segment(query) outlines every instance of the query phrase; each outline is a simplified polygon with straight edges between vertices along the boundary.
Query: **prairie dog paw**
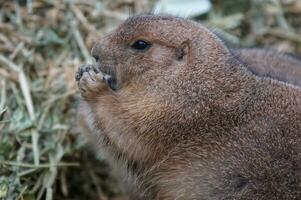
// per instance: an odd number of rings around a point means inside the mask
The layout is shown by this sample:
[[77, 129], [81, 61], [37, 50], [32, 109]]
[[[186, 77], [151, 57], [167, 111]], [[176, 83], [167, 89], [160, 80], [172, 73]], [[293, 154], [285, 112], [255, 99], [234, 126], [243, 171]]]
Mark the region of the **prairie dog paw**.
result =
[[96, 98], [103, 90], [107, 88], [107, 85], [105, 81], [105, 77], [103, 76], [101, 72], [99, 72], [91, 65], [83, 65], [81, 66], [80, 66], [76, 74], [75, 78], [78, 84], [79, 89], [82, 96], [84, 98], [87, 100]]

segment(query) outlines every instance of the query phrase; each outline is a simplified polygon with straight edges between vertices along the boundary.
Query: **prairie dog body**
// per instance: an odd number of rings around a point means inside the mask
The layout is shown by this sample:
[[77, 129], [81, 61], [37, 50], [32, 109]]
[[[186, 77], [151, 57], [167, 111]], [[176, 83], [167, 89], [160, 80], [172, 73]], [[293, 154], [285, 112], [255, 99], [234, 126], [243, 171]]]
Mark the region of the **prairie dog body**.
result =
[[301, 60], [298, 59], [280, 52], [276, 52], [271, 50], [257, 49], [238, 49], [233, 51], [234, 55], [244, 63], [248, 68], [250, 70], [254, 73], [260, 76], [268, 77], [280, 80], [291, 84], [295, 84], [301, 86]]
[[[150, 199], [163, 200], [181, 199], [185, 200], [246, 199], [301, 199], [301, 88], [275, 80], [257, 76], [250, 72], [242, 62], [212, 33], [201, 25], [191, 21], [171, 16], [157, 15], [138, 15], [127, 20], [112, 33], [102, 39], [93, 47], [92, 54], [97, 60], [97, 66], [83, 66], [76, 75], [82, 97], [81, 113], [93, 133], [92, 137], [107, 154], [111, 163], [125, 174], [126, 184], [131, 184], [134, 189], [132, 199]], [[104, 76], [100, 76], [99, 70]]]

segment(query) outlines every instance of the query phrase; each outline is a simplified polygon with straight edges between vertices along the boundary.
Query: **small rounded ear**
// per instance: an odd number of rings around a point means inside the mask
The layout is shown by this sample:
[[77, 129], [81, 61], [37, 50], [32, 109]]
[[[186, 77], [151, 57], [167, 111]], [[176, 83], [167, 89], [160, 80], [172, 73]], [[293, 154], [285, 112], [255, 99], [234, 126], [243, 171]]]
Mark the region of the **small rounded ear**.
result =
[[187, 60], [187, 59], [189, 52], [189, 43], [190, 42], [186, 41], [182, 43], [179, 48], [176, 49], [176, 59], [179, 61]]

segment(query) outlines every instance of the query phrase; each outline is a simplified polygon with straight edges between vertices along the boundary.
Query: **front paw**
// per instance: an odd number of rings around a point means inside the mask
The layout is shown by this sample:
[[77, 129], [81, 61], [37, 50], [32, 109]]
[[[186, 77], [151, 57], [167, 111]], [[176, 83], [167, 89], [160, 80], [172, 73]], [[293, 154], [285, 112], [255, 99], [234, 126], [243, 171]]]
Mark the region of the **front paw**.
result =
[[107, 85], [103, 76], [101, 72], [99, 72], [91, 65], [83, 65], [81, 66], [80, 66], [76, 74], [75, 78], [78, 84], [79, 89], [82, 97], [86, 100], [90, 100], [94, 99], [105, 90], [107, 89]]

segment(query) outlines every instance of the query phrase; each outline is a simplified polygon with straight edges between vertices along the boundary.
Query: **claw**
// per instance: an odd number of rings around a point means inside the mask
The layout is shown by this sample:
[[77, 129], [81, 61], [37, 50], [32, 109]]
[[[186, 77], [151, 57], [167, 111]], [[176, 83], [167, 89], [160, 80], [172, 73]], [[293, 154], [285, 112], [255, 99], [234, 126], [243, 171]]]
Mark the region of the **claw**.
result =
[[100, 72], [92, 65], [90, 64], [83, 64], [85, 65], [81, 65], [78, 70], [75, 76], [75, 80], [78, 82], [79, 82], [84, 72], [88, 72], [92, 70], [96, 73]]

